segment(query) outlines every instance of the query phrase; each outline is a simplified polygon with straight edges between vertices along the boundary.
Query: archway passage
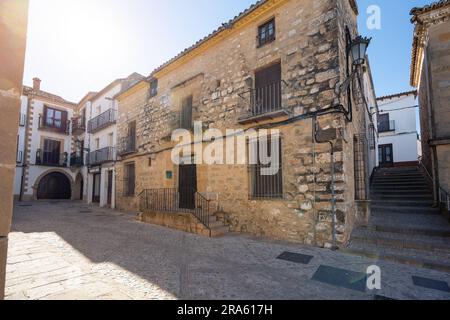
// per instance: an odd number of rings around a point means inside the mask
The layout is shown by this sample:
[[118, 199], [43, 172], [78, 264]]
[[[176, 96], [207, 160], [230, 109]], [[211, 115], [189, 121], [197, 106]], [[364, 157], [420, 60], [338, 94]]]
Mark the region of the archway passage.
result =
[[37, 195], [37, 199], [42, 200], [66, 200], [71, 199], [71, 184], [69, 179], [63, 173], [53, 172], [43, 177], [39, 183], [38, 188]]

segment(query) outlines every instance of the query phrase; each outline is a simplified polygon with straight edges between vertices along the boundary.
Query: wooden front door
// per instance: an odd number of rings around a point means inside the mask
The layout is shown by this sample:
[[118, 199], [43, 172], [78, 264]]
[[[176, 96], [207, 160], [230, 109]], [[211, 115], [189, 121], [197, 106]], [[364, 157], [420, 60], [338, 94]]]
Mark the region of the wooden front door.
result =
[[99, 173], [93, 175], [93, 189], [92, 202], [95, 203], [99, 203], [100, 201], [100, 188], [101, 174]]
[[113, 171], [108, 171], [108, 179], [107, 196], [107, 203], [110, 207], [112, 203], [112, 194], [113, 176]]
[[393, 145], [391, 144], [388, 144], [384, 145], [380, 145], [379, 148], [379, 158], [380, 166], [392, 166], [394, 162], [393, 151]]
[[179, 204], [180, 208], [185, 209], [195, 209], [195, 194], [197, 191], [197, 185], [196, 164], [192, 165], [180, 165], [179, 170]]
[[261, 114], [270, 112], [275, 111], [281, 109], [281, 65], [282, 64], [278, 63], [258, 71], [255, 74], [255, 100], [253, 108], [253, 114]]

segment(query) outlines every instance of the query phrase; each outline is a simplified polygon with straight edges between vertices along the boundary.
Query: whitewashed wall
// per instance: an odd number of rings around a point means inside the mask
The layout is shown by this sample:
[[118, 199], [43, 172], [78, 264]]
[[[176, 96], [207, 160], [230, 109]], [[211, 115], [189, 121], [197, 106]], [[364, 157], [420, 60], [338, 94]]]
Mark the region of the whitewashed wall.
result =
[[379, 145], [392, 144], [394, 151], [394, 162], [404, 162], [417, 161], [420, 153], [418, 146], [417, 117], [417, 108], [412, 108], [418, 105], [418, 101], [414, 94], [407, 95], [390, 99], [379, 100], [378, 103], [380, 114], [389, 113], [389, 121], [395, 121], [395, 131], [390, 132], [380, 133], [380, 137], [378, 143]]

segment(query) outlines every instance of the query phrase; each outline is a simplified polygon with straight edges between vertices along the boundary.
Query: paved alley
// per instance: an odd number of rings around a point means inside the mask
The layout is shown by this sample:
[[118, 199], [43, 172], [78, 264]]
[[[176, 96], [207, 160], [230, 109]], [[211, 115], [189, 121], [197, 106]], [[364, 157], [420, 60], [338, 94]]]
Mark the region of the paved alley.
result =
[[[450, 273], [441, 272], [370, 259], [327, 250], [258, 239], [244, 235], [229, 235], [221, 238], [211, 239], [138, 222], [132, 214], [93, 207], [74, 202], [36, 202], [16, 204], [9, 246], [6, 286], [6, 299], [387, 299], [450, 299], [450, 293], [447, 289], [450, 282]], [[381, 267], [382, 290], [369, 291], [365, 285], [367, 268], [373, 264]]]

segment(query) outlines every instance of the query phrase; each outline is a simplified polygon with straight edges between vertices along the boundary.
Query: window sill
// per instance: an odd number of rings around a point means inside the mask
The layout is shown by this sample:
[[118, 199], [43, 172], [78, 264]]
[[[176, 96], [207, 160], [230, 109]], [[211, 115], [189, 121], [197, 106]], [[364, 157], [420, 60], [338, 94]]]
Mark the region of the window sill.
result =
[[238, 119], [238, 123], [241, 124], [249, 124], [249, 123], [262, 121], [274, 119], [279, 117], [288, 116], [288, 112], [283, 109], [279, 109], [281, 110], [278, 110], [262, 114], [256, 115], [245, 116]]

